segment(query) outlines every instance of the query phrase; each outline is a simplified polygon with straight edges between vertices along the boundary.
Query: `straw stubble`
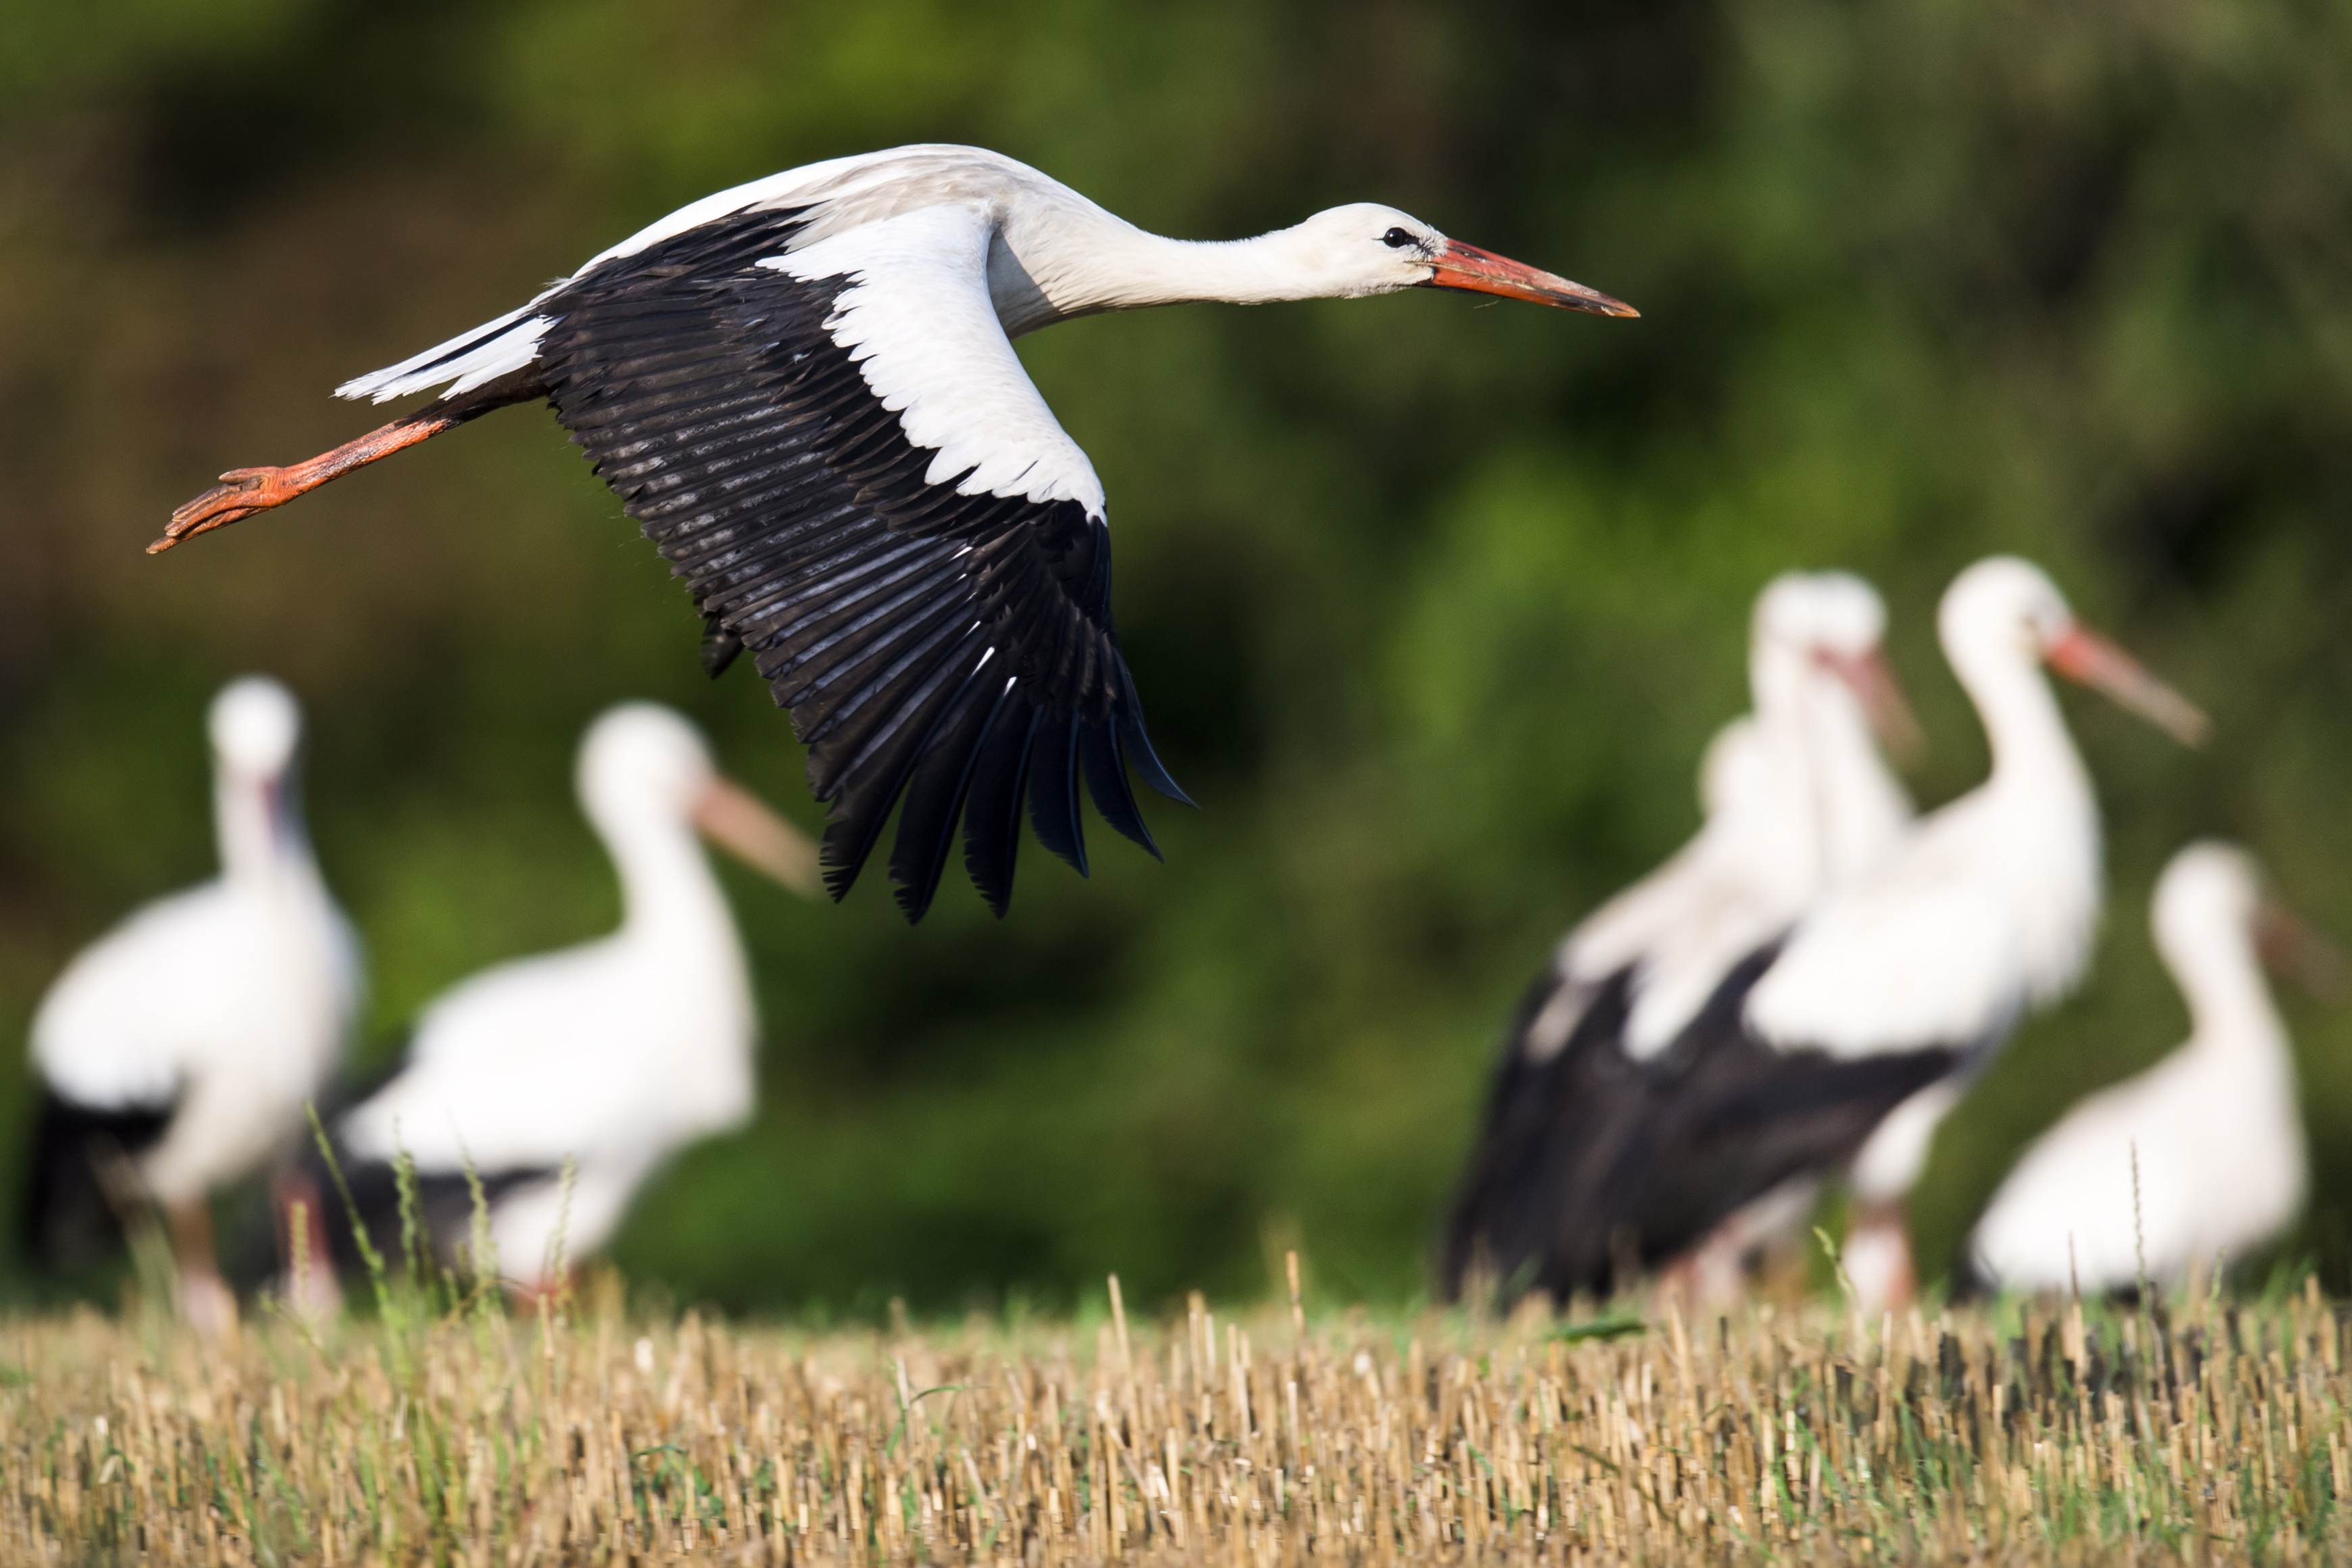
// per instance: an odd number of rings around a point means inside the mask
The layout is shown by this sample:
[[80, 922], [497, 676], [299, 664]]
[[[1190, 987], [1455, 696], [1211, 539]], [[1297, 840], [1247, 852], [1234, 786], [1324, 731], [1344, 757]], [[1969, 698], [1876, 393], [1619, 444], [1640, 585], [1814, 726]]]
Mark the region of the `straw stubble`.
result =
[[83, 1313], [0, 1329], [0, 1559], [57, 1561], [110, 1554], [161, 1563], [607, 1563], [677, 1556], [746, 1562], [1102, 1562], [1149, 1556], [1266, 1566], [1316, 1554], [1372, 1563], [1434, 1553], [1507, 1560], [2019, 1559], [2137, 1552], [2342, 1558], [2352, 1540], [2336, 1505], [2352, 1484], [2342, 1316], [2311, 1291], [2263, 1308], [2193, 1301], [2183, 1318], [2068, 1307], [1891, 1317], [1864, 1332], [1831, 1308], [1688, 1324], [1671, 1315], [1632, 1338], [1567, 1338], [1538, 1313], [1492, 1325], [1458, 1316], [1306, 1318], [1296, 1296], [1223, 1325], [1199, 1297], [1158, 1325], [1116, 1303], [1100, 1336], [1029, 1321], [915, 1333], [739, 1330], [690, 1314], [669, 1323], [571, 1322], [541, 1303], [487, 1328], [479, 1312], [373, 1323], [267, 1324], [210, 1349], [155, 1324]]

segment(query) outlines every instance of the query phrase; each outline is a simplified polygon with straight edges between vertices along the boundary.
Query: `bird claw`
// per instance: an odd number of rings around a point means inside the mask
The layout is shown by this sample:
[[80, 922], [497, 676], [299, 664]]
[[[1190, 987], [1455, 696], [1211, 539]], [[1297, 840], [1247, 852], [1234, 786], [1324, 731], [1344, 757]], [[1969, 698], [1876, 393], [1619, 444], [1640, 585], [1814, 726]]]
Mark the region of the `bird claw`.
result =
[[289, 500], [301, 490], [278, 484], [286, 470], [278, 467], [237, 468], [221, 474], [218, 484], [175, 509], [163, 536], [146, 547], [149, 555], [160, 553], [186, 539], [230, 524]]

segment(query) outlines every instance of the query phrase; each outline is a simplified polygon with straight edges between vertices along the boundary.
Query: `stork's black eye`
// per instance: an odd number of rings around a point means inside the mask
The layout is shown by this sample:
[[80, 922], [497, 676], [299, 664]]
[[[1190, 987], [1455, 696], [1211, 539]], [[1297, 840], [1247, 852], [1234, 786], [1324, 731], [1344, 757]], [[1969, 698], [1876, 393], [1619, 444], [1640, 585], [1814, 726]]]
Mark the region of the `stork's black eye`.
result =
[[1391, 227], [1381, 237], [1381, 242], [1392, 248], [1402, 248], [1420, 244], [1416, 236], [1401, 227]]

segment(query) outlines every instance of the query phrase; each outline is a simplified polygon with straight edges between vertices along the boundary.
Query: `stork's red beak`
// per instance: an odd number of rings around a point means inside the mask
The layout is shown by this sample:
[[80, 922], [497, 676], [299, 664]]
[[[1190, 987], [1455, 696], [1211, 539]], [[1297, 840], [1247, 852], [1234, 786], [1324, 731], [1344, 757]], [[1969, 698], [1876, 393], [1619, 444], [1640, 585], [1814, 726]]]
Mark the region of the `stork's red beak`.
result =
[[2053, 641], [2043, 653], [2049, 664], [2063, 675], [2101, 692], [2167, 731], [2184, 745], [2200, 746], [2210, 726], [2207, 716], [2112, 642], [2077, 624]]
[[2268, 897], [2258, 905], [2253, 925], [2256, 953], [2266, 967], [2294, 979], [2325, 1001], [2338, 1002], [2344, 999], [2347, 976], [2352, 969], [2341, 949], [2294, 914]]
[[722, 776], [713, 776], [694, 805], [694, 823], [706, 836], [792, 891], [814, 900], [822, 892], [816, 848], [808, 838], [751, 792]]
[[1590, 287], [1459, 241], [1448, 240], [1442, 254], [1434, 259], [1427, 287], [1476, 292], [1613, 317], [1633, 318], [1640, 314], [1633, 307]]
[[1905, 693], [1880, 649], [1873, 648], [1859, 654], [1843, 654], [1824, 651], [1819, 656], [1822, 664], [1852, 690], [1872, 728], [1897, 762], [1915, 762], [1926, 750], [1926, 737]]

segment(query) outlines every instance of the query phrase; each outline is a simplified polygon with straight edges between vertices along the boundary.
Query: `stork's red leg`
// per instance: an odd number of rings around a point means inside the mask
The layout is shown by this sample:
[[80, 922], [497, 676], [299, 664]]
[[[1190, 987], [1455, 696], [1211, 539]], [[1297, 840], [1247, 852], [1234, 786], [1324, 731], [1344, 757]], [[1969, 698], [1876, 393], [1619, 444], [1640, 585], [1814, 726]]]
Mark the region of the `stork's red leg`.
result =
[[546, 389], [530, 368], [487, 384], [462, 402], [435, 403], [307, 461], [288, 466], [235, 469], [220, 476], [221, 483], [175, 509], [164, 534], [147, 547], [148, 554], [161, 553], [185, 539], [283, 504], [327, 482], [467, 422], [496, 408], [545, 395]]
[[177, 1268], [178, 1305], [184, 1318], [207, 1340], [218, 1340], [234, 1333], [237, 1324], [236, 1297], [219, 1272], [207, 1200], [200, 1194], [189, 1202], [165, 1206], [165, 1214]]
[[392, 423], [324, 454], [293, 465], [234, 469], [219, 476], [222, 482], [175, 509], [164, 534], [147, 547], [148, 554], [159, 553], [186, 539], [283, 504], [320, 485], [443, 432], [461, 422], [432, 410]]

